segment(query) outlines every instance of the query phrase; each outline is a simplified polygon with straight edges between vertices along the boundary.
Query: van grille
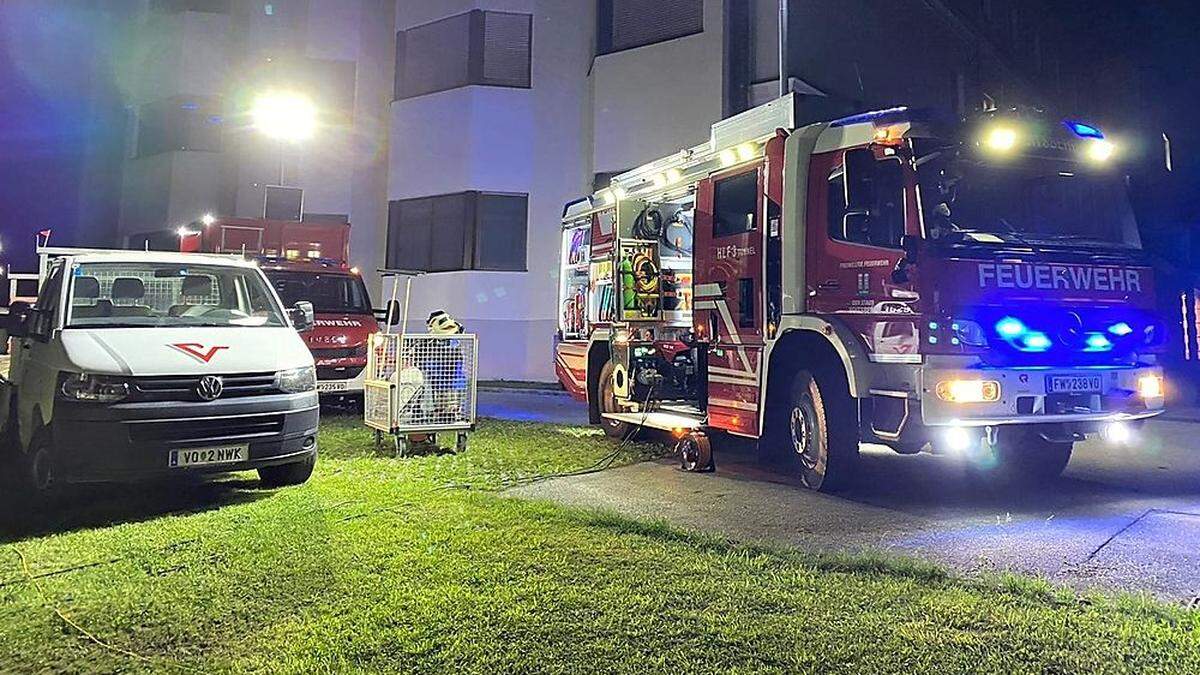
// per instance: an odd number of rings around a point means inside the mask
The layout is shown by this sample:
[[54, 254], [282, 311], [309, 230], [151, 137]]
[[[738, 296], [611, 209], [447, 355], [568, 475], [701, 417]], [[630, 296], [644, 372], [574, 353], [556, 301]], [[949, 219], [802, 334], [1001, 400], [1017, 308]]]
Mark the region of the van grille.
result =
[[147, 422], [128, 423], [130, 441], [137, 442], [163, 442], [190, 443], [195, 442], [240, 440], [273, 436], [282, 432], [284, 424], [284, 414], [263, 414], [242, 416], [199, 419], [181, 419]]
[[[132, 393], [137, 400], [150, 401], [194, 401], [199, 399], [196, 390], [201, 376], [169, 376], [165, 377], [141, 377], [131, 380]], [[276, 394], [280, 392], [275, 386], [275, 372], [268, 373], [245, 373], [229, 375], [220, 375], [224, 385], [220, 399]]]

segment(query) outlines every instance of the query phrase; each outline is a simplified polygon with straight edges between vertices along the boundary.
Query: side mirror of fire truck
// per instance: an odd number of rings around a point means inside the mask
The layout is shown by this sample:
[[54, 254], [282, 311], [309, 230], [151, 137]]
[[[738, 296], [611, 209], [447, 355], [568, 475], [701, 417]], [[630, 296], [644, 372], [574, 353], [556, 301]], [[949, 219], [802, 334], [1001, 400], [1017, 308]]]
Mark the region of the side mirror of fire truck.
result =
[[901, 237], [900, 242], [901, 249], [904, 251], [904, 256], [898, 261], [896, 266], [891, 275], [893, 283], [899, 284], [908, 283], [910, 280], [909, 270], [917, 265], [917, 261], [922, 243], [920, 237], [905, 234]]
[[401, 305], [399, 301], [395, 300], [390, 300], [386, 309], [386, 320], [389, 326], [395, 326], [400, 324], [401, 320]]

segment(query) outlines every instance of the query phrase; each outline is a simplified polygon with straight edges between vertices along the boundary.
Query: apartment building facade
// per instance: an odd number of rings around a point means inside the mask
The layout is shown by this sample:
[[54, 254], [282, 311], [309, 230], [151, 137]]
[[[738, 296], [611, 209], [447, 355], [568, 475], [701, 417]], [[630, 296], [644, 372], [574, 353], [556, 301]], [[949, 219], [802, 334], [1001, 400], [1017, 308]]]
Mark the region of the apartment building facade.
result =
[[[207, 212], [250, 217], [262, 214], [265, 186], [277, 183], [303, 188], [305, 217], [353, 222], [352, 256], [377, 295], [386, 291], [371, 269], [424, 270], [412, 284], [412, 318], [443, 308], [480, 336], [482, 378], [552, 381], [560, 220], [564, 203], [604, 186], [609, 176], [705, 140], [712, 122], [780, 95], [780, 53], [790, 74], [786, 86], [803, 94], [802, 110], [813, 119], [902, 102], [970, 108], [984, 89], [1000, 94], [1024, 84], [1004, 52], [1026, 54], [1030, 32], [1020, 0], [964, 0], [952, 7], [938, 0], [785, 2], [786, 39], [781, 43], [780, 0], [156, 0], [142, 14], [141, 67], [157, 74], [138, 80], [124, 181], [121, 228], [125, 235], [193, 220]], [[249, 93], [278, 85], [307, 91], [321, 107], [323, 124], [311, 142], [281, 148], [257, 137], [244, 118]]]

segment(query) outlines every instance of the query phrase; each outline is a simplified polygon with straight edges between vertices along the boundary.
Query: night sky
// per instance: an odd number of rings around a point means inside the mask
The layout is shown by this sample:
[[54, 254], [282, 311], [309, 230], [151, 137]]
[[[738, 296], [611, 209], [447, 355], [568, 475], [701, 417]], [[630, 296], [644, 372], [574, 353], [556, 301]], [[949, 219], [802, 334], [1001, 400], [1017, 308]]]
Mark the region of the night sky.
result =
[[34, 232], [52, 227], [54, 243], [96, 244], [111, 241], [116, 223], [120, 165], [125, 114], [116, 75], [117, 65], [113, 50], [119, 43], [110, 14], [82, 9], [104, 3], [33, 0], [1, 0], [0, 5], [0, 241], [5, 249], [0, 258], [18, 271], [29, 271], [34, 263]]

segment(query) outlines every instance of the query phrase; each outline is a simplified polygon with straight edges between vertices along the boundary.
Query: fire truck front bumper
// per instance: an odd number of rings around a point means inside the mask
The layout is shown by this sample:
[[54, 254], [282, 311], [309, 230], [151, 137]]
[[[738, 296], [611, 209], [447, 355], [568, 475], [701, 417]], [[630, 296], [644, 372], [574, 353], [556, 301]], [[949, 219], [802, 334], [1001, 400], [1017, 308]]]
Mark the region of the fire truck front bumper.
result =
[[976, 427], [1018, 424], [1087, 423], [1079, 428], [1086, 432], [1105, 423], [1142, 420], [1163, 413], [1165, 387], [1162, 369], [1156, 366], [1065, 368], [1009, 368], [957, 367], [952, 363], [931, 363], [921, 373], [920, 400], [921, 420], [926, 427]]

